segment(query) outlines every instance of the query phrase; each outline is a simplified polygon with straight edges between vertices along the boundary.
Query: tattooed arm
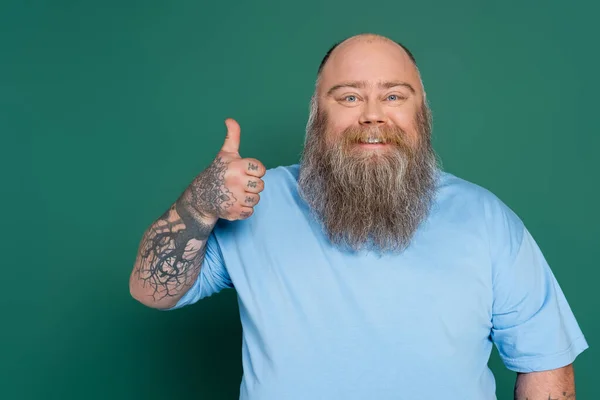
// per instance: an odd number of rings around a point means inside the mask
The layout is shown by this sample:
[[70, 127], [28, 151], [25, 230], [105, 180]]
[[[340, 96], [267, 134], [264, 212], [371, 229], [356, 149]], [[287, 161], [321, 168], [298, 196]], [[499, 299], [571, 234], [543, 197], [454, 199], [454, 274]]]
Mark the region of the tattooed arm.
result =
[[573, 364], [564, 367], [548, 371], [525, 373], [518, 373], [515, 387], [514, 396], [515, 400], [575, 400], [575, 386]]
[[140, 302], [150, 307], [163, 309], [173, 307], [191, 287], [198, 277], [205, 254], [207, 241], [218, 219], [236, 220], [251, 217], [253, 208], [259, 202], [259, 194], [264, 188], [264, 183], [261, 178], [266, 172], [265, 168], [257, 159], [241, 159], [238, 152], [240, 137], [239, 125], [233, 120], [227, 120], [228, 134], [223, 147], [211, 165], [197, 176], [176, 202], [146, 230], [141, 241], [129, 283], [131, 295]]
[[204, 256], [207, 240], [218, 218], [191, 208], [187, 199], [192, 196], [192, 192], [187, 190], [175, 204], [147, 229], [140, 244], [133, 272], [130, 277], [130, 291], [133, 297], [147, 306], [158, 308], [168, 308], [174, 306], [181, 297], [194, 283], [198, 275]]

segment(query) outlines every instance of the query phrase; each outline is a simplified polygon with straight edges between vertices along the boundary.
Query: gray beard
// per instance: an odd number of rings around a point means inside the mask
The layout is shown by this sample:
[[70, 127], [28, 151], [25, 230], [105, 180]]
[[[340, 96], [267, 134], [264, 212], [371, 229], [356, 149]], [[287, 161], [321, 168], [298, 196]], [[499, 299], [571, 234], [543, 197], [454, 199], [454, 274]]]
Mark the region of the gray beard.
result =
[[[357, 251], [367, 249], [382, 252], [401, 252], [407, 248], [420, 224], [426, 219], [435, 195], [435, 181], [438, 164], [436, 155], [431, 144], [431, 121], [429, 108], [424, 103], [416, 117], [419, 141], [415, 147], [406, 143], [404, 131], [398, 128], [383, 128], [349, 129], [342, 133], [338, 143], [327, 144], [327, 117], [313, 102], [300, 167], [298, 186], [300, 195], [307, 204], [333, 244], [344, 249]], [[352, 151], [356, 141], [369, 135], [379, 137], [394, 146], [381, 151]]]

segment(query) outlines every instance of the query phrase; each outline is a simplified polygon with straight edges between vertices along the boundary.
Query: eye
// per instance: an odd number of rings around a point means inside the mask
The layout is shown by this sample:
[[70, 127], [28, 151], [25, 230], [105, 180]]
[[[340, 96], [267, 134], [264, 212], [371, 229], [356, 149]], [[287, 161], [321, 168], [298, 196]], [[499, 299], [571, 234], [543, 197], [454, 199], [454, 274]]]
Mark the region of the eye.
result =
[[357, 97], [353, 95], [350, 95], [343, 97], [343, 100], [349, 102], [353, 102], [357, 101]]
[[405, 99], [405, 98], [399, 95], [395, 94], [392, 94], [387, 96], [386, 100], [391, 101], [397, 101]]

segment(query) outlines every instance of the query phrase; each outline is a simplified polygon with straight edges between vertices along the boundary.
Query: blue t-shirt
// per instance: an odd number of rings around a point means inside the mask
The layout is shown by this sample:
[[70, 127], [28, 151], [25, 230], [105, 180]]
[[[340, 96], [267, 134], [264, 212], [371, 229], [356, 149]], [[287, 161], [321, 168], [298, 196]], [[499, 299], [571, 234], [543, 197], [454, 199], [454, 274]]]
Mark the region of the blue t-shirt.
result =
[[198, 280], [173, 309], [194, 303], [225, 288], [236, 288], [243, 331], [241, 400], [292, 400], [439, 399], [482, 400], [495, 399], [495, 379], [487, 365], [494, 343], [507, 368], [520, 373], [553, 369], [570, 364], [588, 345], [561, 290], [540, 250], [520, 219], [490, 191], [441, 170], [437, 176], [437, 195], [429, 217], [417, 231], [411, 246], [399, 255], [380, 255], [367, 251], [355, 253], [341, 251], [330, 244], [322, 229], [298, 194], [297, 180], [299, 168], [297, 164], [268, 170], [264, 177], [265, 187], [253, 216], [241, 221], [219, 220], [208, 242], [206, 254]]

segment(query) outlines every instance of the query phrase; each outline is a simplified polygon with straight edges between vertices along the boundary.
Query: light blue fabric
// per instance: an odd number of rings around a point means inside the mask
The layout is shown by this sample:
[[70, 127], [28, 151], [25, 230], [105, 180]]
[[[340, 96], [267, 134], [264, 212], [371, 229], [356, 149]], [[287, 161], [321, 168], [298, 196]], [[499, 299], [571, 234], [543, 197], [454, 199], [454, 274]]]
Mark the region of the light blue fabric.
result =
[[441, 399], [480, 400], [495, 399], [495, 380], [487, 366], [493, 343], [497, 346], [507, 369], [523, 372], [547, 370], [567, 365], [588, 346], [560, 288], [536, 243], [519, 218], [490, 191], [441, 171], [438, 175], [438, 194], [431, 214], [417, 233], [410, 248], [400, 255], [379, 255], [366, 251], [354, 253], [340, 251], [329, 244], [320, 227], [297, 194], [298, 165], [269, 169], [264, 177], [265, 187], [253, 216], [243, 221], [219, 221], [208, 242], [207, 252], [199, 279], [173, 309], [191, 304], [222, 289], [234, 287], [237, 291], [243, 332], [243, 378], [239, 394], [241, 400], [292, 400]]

